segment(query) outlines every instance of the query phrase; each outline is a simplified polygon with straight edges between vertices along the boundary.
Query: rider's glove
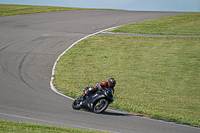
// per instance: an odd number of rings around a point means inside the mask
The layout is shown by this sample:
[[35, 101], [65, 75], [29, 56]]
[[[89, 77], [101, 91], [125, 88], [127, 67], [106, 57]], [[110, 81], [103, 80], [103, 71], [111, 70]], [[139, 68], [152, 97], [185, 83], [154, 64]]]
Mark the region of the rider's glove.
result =
[[101, 90], [102, 90], [102, 88], [99, 84], [98, 86], [98, 89]]
[[91, 86], [88, 90], [88, 91], [92, 91], [92, 90]]

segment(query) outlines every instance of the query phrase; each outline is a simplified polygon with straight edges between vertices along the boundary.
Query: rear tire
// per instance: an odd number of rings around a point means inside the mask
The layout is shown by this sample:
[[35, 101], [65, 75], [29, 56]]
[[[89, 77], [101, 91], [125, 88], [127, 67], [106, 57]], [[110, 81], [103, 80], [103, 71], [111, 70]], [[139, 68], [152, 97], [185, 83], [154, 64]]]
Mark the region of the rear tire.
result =
[[94, 105], [93, 112], [98, 114], [101, 113], [106, 110], [109, 104], [109, 101], [106, 99], [101, 99]]

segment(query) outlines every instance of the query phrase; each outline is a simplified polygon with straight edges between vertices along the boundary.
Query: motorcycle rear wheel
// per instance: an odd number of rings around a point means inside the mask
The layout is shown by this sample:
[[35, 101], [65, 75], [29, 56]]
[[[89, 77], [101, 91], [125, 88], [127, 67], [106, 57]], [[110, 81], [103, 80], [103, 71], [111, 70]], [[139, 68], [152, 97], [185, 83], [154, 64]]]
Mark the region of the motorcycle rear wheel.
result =
[[109, 101], [106, 99], [100, 99], [95, 105], [93, 109], [93, 112], [98, 114], [101, 113], [106, 110], [109, 104]]

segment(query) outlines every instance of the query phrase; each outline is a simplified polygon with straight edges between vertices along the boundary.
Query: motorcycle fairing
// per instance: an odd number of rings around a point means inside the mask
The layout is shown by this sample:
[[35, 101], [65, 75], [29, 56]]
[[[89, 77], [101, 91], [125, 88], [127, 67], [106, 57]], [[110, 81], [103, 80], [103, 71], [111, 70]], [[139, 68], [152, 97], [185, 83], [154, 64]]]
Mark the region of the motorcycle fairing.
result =
[[[85, 109], [93, 110], [93, 107], [94, 103], [100, 99], [105, 98], [105, 97], [102, 93], [99, 92], [95, 92], [97, 93], [89, 93], [88, 96], [89, 97], [85, 100], [86, 101], [82, 103], [82, 108], [87, 108]], [[100, 93], [100, 95], [98, 94]]]

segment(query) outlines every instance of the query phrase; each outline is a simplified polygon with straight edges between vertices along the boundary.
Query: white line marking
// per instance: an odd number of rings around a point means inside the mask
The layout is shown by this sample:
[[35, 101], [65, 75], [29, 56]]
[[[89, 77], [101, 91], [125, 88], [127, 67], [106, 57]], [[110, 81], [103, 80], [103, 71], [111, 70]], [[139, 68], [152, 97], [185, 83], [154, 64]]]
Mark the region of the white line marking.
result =
[[52, 70], [52, 74], [50, 84], [51, 89], [56, 93], [69, 99], [73, 100], [75, 99], [65, 95], [57, 90], [53, 84], [54, 77], [53, 77], [55, 73], [54, 71], [57, 63], [62, 55], [64, 54], [71, 48], [76, 44], [81, 41], [91, 36], [93, 36], [100, 33], [105, 31], [111, 29], [119, 27], [120, 26], [115, 26], [117, 27], [114, 27], [106, 29], [100, 31], [89, 35], [82, 38], [74, 43], [69, 47], [59, 56], [55, 62], [53, 67]]

